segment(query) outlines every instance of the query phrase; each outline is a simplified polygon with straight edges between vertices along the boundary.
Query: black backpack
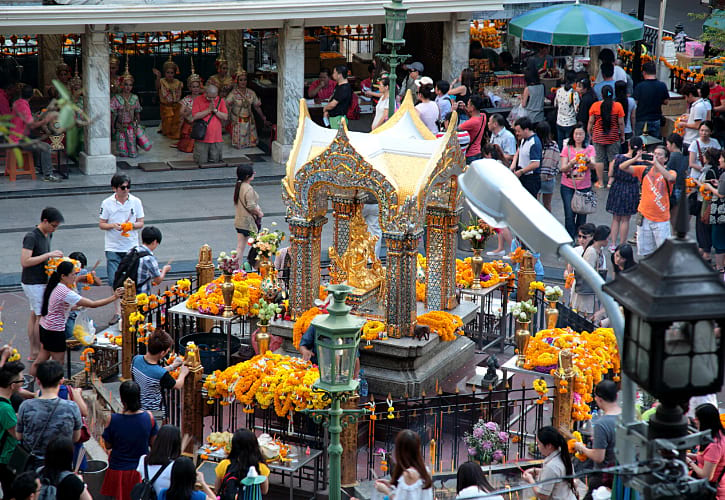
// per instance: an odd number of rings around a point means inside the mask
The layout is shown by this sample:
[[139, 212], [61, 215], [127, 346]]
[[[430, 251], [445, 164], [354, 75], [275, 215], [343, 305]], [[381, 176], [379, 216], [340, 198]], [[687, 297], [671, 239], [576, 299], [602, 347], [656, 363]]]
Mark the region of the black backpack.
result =
[[[123, 286], [125, 281], [128, 278], [135, 282], [137, 281], [139, 264], [140, 259], [151, 254], [145, 250], [138, 250], [137, 248], [133, 248], [124, 255], [115, 273], [113, 281], [113, 290]], [[141, 283], [136, 283], [137, 290], [148, 281], [148, 279]]]
[[173, 463], [171, 461], [159, 469], [149, 481], [148, 476], [148, 470], [147, 461], [148, 457], [144, 457], [144, 476], [141, 482], [135, 485], [130, 492], [130, 496], [131, 500], [157, 500], [157, 496], [153, 486], [155, 482], [160, 476], [169, 464]]
[[238, 497], [241, 498], [241, 494], [243, 490], [243, 486], [240, 482], [239, 478], [230, 473], [224, 476], [219, 494], [219, 500], [237, 500]]

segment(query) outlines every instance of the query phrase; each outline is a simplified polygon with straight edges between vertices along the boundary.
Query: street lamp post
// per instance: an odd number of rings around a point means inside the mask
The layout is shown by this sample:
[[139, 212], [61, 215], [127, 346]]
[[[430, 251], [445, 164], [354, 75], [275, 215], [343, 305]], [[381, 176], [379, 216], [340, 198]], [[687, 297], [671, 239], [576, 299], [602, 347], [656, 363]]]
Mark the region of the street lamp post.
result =
[[392, 116], [395, 110], [396, 98], [396, 94], [397, 66], [410, 57], [409, 55], [401, 54], [397, 53], [398, 48], [403, 46], [405, 43], [403, 36], [407, 18], [407, 8], [403, 6], [402, 0], [392, 0], [392, 3], [384, 6], [385, 11], [386, 33], [383, 43], [391, 45], [390, 54], [380, 54], [379, 57], [383, 60], [388, 62], [390, 68], [389, 79], [389, 98], [388, 117]]
[[348, 399], [357, 389], [358, 381], [353, 378], [361, 330], [365, 323], [365, 318], [349, 315], [351, 307], [345, 304], [346, 297], [354, 289], [346, 284], [328, 285], [327, 290], [333, 297], [333, 302], [328, 308], [328, 314], [319, 315], [313, 319], [312, 324], [315, 330], [315, 349], [317, 353], [320, 378], [314, 385], [314, 390], [323, 392], [323, 400], [332, 403], [328, 410], [305, 410], [315, 421], [328, 427], [330, 442], [328, 449], [329, 463], [329, 500], [341, 500], [341, 458], [343, 449], [339, 438], [344, 425], [354, 421], [366, 410], [341, 409], [340, 404]]
[[[594, 290], [606, 310], [617, 338], [622, 360], [622, 413], [616, 436], [616, 452], [620, 463], [629, 466], [638, 458], [660, 466], [658, 472], [630, 480], [630, 484], [650, 499], [675, 497], [686, 492], [700, 495], [708, 489], [707, 479], [696, 480], [687, 476], [684, 464], [675, 460], [673, 465], [663, 465], [663, 458], [677, 458], [677, 453], [701, 444], [705, 433], [683, 436], [688, 428], [677, 403], [690, 396], [717, 392], [722, 385], [724, 374], [724, 348], [721, 331], [725, 324], [725, 287], [716, 274], [699, 256], [695, 244], [687, 240], [687, 212], [681, 209], [678, 215], [676, 239], [669, 239], [653, 254], [639, 263], [637, 267], [619, 274], [615, 280], [605, 285], [601, 277], [572, 249], [570, 236], [557, 220], [526, 191], [511, 171], [495, 160], [485, 159], [473, 162], [459, 180], [460, 187], [474, 213], [490, 223], [505, 222], [529, 246], [543, 252], [557, 255], [573, 265], [578, 279], [586, 281]], [[662, 402], [649, 425], [634, 420], [635, 381]], [[625, 311], [623, 315], [614, 299], [620, 302]]]

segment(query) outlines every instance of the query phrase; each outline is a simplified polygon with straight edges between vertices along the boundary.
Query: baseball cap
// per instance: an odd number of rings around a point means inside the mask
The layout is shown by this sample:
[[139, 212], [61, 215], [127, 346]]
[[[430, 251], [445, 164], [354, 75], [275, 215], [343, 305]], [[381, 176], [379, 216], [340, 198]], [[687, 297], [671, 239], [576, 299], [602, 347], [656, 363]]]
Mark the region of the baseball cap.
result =
[[419, 87], [423, 85], [429, 85], [433, 86], [434, 83], [431, 77], [424, 76], [414, 81], [417, 87]]
[[414, 70], [419, 72], [423, 72], [424, 70], [424, 65], [420, 62], [414, 62], [408, 65], [408, 69], [409, 71]]

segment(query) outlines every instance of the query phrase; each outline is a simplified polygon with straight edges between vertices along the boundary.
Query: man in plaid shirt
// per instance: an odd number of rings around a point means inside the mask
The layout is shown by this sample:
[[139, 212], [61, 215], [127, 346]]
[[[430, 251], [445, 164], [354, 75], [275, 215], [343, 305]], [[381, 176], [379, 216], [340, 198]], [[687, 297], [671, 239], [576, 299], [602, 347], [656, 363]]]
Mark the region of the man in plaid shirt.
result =
[[143, 228], [142, 235], [142, 245], [136, 248], [140, 252], [144, 252], [149, 254], [142, 257], [139, 261], [138, 272], [136, 281], [137, 285], [137, 293], [150, 293], [152, 285], [159, 285], [164, 279], [167, 272], [171, 270], [171, 266], [167, 264], [160, 271], [157, 260], [153, 253], [160, 243], [162, 239], [162, 234], [160, 230], [154, 226], [149, 226]]

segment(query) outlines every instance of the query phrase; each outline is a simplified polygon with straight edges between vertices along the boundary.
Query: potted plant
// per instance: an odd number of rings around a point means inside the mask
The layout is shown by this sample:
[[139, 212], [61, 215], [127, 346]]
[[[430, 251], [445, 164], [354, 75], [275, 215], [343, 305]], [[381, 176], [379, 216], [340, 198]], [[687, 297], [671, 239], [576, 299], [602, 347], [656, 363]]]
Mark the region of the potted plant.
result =
[[481, 255], [482, 250], [485, 249], [487, 239], [494, 234], [494, 230], [481, 219], [474, 217], [469, 220], [468, 225], [461, 225], [461, 238], [465, 241], [469, 241], [474, 254], [471, 260], [471, 264], [473, 275], [473, 283], [470, 289], [481, 289], [480, 279], [483, 263], [483, 259]]
[[534, 315], [538, 310], [533, 304], [531, 298], [529, 300], [517, 303], [512, 307], [511, 312], [515, 320], [519, 323], [519, 327], [515, 332], [516, 351], [518, 355], [517, 362], [517, 367], [524, 367], [526, 348], [530, 340], [531, 336], [529, 329], [529, 325]]
[[482, 465], [501, 462], [505, 456], [505, 448], [509, 438], [509, 434], [501, 430], [498, 423], [481, 419], [473, 426], [472, 432], [464, 434], [464, 439], [467, 446], [468, 455], [474, 460]]

